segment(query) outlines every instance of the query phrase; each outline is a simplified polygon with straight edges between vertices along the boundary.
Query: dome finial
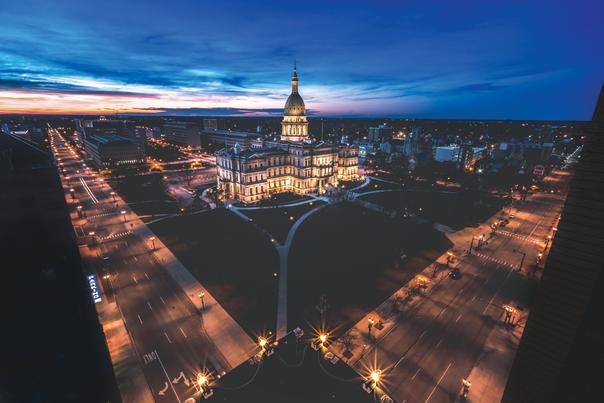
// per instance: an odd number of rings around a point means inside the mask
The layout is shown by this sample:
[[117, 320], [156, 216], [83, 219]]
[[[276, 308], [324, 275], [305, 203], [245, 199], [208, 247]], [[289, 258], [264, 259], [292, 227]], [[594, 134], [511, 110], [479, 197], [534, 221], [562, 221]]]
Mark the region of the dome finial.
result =
[[294, 66], [292, 80], [292, 93], [297, 93], [298, 91], [298, 85], [297, 68], [297, 64], [295, 60], [294, 62]]

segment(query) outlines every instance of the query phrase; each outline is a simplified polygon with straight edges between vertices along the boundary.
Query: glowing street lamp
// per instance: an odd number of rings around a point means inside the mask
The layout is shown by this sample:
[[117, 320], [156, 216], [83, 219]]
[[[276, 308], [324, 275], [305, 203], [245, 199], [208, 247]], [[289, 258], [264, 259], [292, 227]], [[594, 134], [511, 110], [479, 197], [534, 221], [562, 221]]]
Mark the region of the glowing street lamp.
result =
[[371, 331], [374, 324], [375, 323], [373, 319], [372, 318], [368, 318], [368, 338], [371, 339]]
[[201, 300], [202, 307], [202, 311], [205, 310], [205, 304], [204, 302], [205, 292], [202, 292], [198, 294], [198, 296]]
[[70, 188], [70, 194], [72, 199], [75, 199], [75, 190], [74, 188]]
[[323, 334], [325, 333], [319, 335], [319, 339], [322, 345], [324, 345], [326, 343], [327, 339], [327, 334]]
[[259, 343], [258, 343], [262, 350], [265, 350], [268, 342], [264, 337], [260, 337], [259, 339]]
[[76, 207], [77, 213], [79, 218], [83, 218], [83, 206], [79, 205]]
[[113, 202], [117, 201], [116, 200], [116, 193], [113, 191], [111, 191], [110, 194], [112, 197]]
[[125, 221], [126, 223], [126, 212], [125, 210], [121, 210], [120, 214], [122, 215], [124, 223]]
[[148, 239], [151, 241], [152, 245], [152, 250], [155, 250], [155, 239], [157, 239], [153, 236]]
[[377, 388], [379, 383], [381, 379], [381, 370], [375, 369], [377, 370], [372, 370], [365, 382], [363, 383], [362, 388], [368, 393], [372, 393]]

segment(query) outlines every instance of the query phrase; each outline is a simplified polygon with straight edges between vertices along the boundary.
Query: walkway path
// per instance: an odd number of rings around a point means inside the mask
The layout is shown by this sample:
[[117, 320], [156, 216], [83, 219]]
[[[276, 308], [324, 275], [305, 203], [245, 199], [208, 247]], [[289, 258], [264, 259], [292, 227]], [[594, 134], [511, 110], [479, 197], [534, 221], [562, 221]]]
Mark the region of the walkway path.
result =
[[[297, 219], [289, 231], [285, 243], [281, 244], [277, 241], [275, 237], [262, 228], [270, 237], [279, 255], [279, 263], [280, 269], [279, 273], [277, 319], [276, 339], [278, 340], [286, 336], [287, 332], [287, 288], [288, 258], [290, 248], [296, 233], [302, 223], [309, 217], [330, 204], [328, 203], [319, 206], [307, 212]], [[250, 218], [244, 214], [241, 210], [256, 210], [266, 208], [286, 208], [292, 206], [306, 204], [318, 200], [329, 201], [324, 197], [311, 195], [311, 199], [302, 202], [298, 202], [277, 206], [263, 207], [265, 206], [253, 207], [238, 207], [232, 206], [228, 209], [246, 221], [250, 221]]]

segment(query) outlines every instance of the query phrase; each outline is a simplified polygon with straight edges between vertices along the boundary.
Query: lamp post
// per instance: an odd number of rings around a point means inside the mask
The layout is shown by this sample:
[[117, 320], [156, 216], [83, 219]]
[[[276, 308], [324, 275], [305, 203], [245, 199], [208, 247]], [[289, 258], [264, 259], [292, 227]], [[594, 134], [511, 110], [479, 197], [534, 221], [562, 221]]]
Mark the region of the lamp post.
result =
[[152, 250], [155, 250], [155, 239], [157, 239], [153, 236], [148, 239], [151, 241], [152, 245]]
[[551, 242], [552, 236], [550, 235], [548, 235], [546, 239], [545, 248], [544, 246], [544, 251], [547, 250], [548, 247], [550, 242]]
[[205, 309], [204, 296], [205, 298], [205, 292], [202, 292], [198, 294], [198, 296], [201, 300], [202, 307], [202, 311], [206, 310]]
[[80, 205], [79, 204], [76, 208], [77, 212], [79, 218], [83, 218], [83, 207]]
[[372, 318], [368, 318], [368, 337], [370, 341], [372, 337], [371, 335], [371, 331], [374, 324], [374, 320]]
[[112, 197], [113, 202], [116, 202], [116, 195], [114, 191], [111, 191], [110, 194]]
[[124, 224], [126, 221], [126, 212], [125, 210], [121, 210], [121, 214], [123, 218]]
[[72, 200], [75, 200], [75, 190], [74, 188], [70, 188], [70, 193]]
[[519, 251], [515, 249], [514, 248], [513, 252], [516, 253], [522, 254], [522, 258], [519, 266], [517, 270], [517, 271], [521, 271], [522, 270], [524, 259], [525, 261], [526, 254], [525, 252]]

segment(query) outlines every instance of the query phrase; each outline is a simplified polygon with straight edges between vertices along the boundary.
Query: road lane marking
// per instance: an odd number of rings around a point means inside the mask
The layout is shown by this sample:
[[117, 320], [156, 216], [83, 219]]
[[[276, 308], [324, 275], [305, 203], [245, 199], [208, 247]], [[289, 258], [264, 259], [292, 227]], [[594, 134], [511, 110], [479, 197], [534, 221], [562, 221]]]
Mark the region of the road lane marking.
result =
[[424, 403], [427, 403], [430, 399], [444, 377], [448, 371], [451, 366], [453, 362], [451, 362], [447, 367], [441, 376], [436, 384], [427, 398]]
[[149, 280], [151, 280], [148, 274], [145, 272], [145, 277]]
[[187, 338], [187, 336], [185, 332], [184, 332], [182, 328], [179, 327], [180, 332], [182, 333], [185, 338]]
[[156, 350], [155, 350], [158, 360], [167, 379], [178, 402], [181, 403], [181, 401], [173, 386], [170, 378], [167, 372], [159, 355]]
[[166, 332], [165, 330], [164, 333], [164, 334], [170, 344], [172, 343], [167, 333]]
[[134, 261], [138, 261], [138, 259], [135, 255], [133, 258], [134, 258]]
[[443, 339], [440, 339], [438, 343], [436, 344], [435, 348], [438, 348], [440, 344], [441, 344]]
[[163, 304], [166, 305], [166, 303], [162, 296], [160, 296], [160, 299]]
[[135, 276], [133, 275], [132, 274], [132, 278], [135, 283], [138, 284], [138, 282]]
[[476, 296], [477, 295], [473, 296], [471, 301], [473, 302], [474, 300], [475, 302]]
[[459, 314], [459, 315], [455, 321], [456, 323], [462, 316], [462, 314]]
[[147, 301], [147, 304], [150, 310], [153, 311], [153, 309], [149, 301]]
[[411, 379], [414, 380], [415, 378], [421, 370], [421, 368], [418, 368], [418, 369], [415, 373]]
[[143, 324], [143, 322], [139, 314], [137, 314], [137, 316], [139, 320], [141, 325]]
[[495, 293], [490, 300], [486, 305], [483, 311], [482, 310], [482, 314], [483, 316], [486, 312], [486, 311], [493, 301], [497, 293]]

